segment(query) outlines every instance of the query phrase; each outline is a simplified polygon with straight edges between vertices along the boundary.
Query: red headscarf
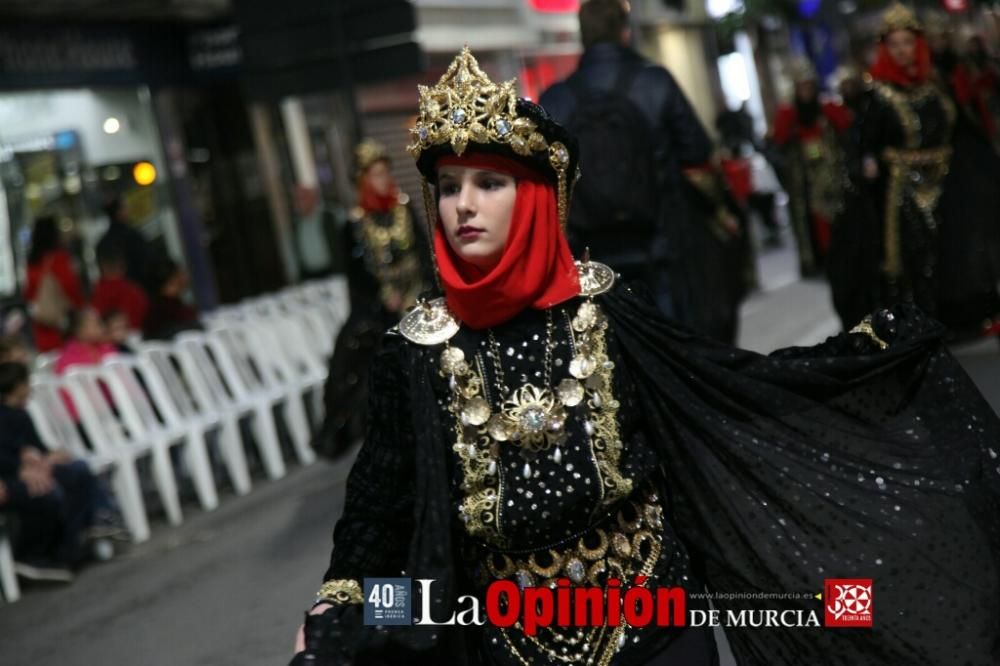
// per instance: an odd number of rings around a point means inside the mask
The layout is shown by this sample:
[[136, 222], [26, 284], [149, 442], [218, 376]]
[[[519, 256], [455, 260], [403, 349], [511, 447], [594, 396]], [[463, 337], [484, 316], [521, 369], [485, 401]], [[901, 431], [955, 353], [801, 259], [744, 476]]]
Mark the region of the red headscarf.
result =
[[884, 40], [879, 46], [875, 62], [870, 69], [871, 76], [876, 80], [895, 83], [904, 86], [910, 86], [926, 82], [930, 78], [931, 68], [930, 50], [927, 41], [923, 35], [915, 33], [916, 41], [916, 62], [912, 72], [905, 70], [897, 64], [890, 54]]
[[462, 322], [474, 329], [487, 328], [502, 323], [527, 308], [545, 309], [571, 299], [580, 293], [579, 277], [566, 239], [560, 227], [555, 188], [539, 174], [513, 159], [488, 154], [475, 154], [462, 157], [448, 156], [438, 161], [438, 167], [448, 164], [492, 170], [510, 175], [517, 179], [517, 191], [508, 238], [501, 259], [492, 269], [485, 271], [462, 259], [453, 251], [446, 238], [440, 222], [435, 226], [434, 248], [440, 276], [449, 308]]

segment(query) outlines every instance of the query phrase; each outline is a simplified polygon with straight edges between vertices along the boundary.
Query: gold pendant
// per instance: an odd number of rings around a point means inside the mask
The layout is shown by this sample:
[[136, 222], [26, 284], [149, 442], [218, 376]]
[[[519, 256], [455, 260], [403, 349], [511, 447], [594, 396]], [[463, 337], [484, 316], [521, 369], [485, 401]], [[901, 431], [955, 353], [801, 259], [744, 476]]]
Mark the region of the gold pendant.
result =
[[516, 391], [505, 400], [502, 415], [510, 439], [529, 449], [538, 451], [546, 449], [551, 445], [552, 438], [561, 435], [565, 424], [566, 415], [550, 389], [540, 389], [528, 383]]
[[567, 407], [572, 407], [581, 403], [585, 396], [585, 391], [583, 386], [575, 379], [566, 378], [560, 383], [557, 389], [557, 393], [560, 401]]

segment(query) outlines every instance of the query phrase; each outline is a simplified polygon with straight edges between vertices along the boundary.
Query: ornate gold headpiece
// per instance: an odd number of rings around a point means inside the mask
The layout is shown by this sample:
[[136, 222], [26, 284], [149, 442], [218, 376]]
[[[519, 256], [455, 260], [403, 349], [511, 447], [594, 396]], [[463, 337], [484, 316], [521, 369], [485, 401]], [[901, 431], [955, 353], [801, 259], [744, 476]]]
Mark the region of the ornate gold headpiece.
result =
[[517, 154], [527, 156], [533, 153], [548, 150], [549, 146], [544, 136], [538, 132], [533, 120], [517, 116], [516, 79], [496, 84], [483, 72], [469, 48], [465, 47], [453, 61], [446, 72], [434, 87], [418, 86], [420, 101], [420, 112], [416, 125], [411, 131], [414, 141], [407, 149], [416, 159], [428, 147], [449, 143], [454, 154], [462, 156], [469, 142], [482, 144], [497, 143], [508, 145]]
[[882, 17], [880, 30], [880, 34], [884, 37], [892, 32], [899, 30], [909, 30], [917, 32], [922, 31], [922, 27], [912, 10], [911, 10], [899, 2], [894, 2], [885, 12]]
[[557, 179], [559, 220], [565, 226], [568, 213], [569, 185], [568, 173], [574, 161], [566, 142], [572, 141], [566, 131], [551, 121], [540, 107], [526, 100], [518, 99], [515, 79], [496, 84], [483, 72], [469, 48], [465, 47], [455, 58], [437, 84], [431, 87], [419, 85], [419, 114], [415, 125], [411, 130], [412, 142], [407, 148], [425, 179], [425, 200], [429, 223], [437, 217], [427, 181], [434, 181], [435, 158], [449, 152], [461, 157], [471, 144], [478, 144], [490, 152], [509, 153], [543, 172], [550, 169]]
[[379, 161], [390, 159], [387, 148], [380, 142], [369, 138], [361, 141], [355, 148], [355, 156], [356, 174], [360, 177], [371, 166]]

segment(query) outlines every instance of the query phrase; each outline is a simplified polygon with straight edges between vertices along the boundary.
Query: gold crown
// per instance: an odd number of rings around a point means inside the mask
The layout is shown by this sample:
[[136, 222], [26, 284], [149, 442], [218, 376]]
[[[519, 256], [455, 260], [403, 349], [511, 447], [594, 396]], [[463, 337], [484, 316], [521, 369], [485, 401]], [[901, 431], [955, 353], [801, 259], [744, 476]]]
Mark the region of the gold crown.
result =
[[483, 72], [469, 48], [465, 47], [453, 61], [446, 72], [434, 87], [419, 86], [420, 111], [416, 125], [411, 130], [414, 142], [406, 148], [417, 159], [426, 148], [448, 143], [455, 154], [461, 156], [470, 142], [481, 144], [499, 143], [508, 145], [516, 154], [526, 156], [549, 149], [548, 143], [531, 119], [517, 116], [516, 79], [496, 84]]
[[360, 176], [365, 173], [369, 167], [379, 161], [390, 159], [387, 149], [383, 144], [373, 139], [368, 138], [361, 141], [355, 148], [355, 162], [357, 175]]
[[897, 30], [909, 30], [917, 32], [921, 31], [922, 27], [915, 15], [911, 10], [899, 2], [894, 2], [886, 11], [882, 17], [880, 32], [883, 37]]

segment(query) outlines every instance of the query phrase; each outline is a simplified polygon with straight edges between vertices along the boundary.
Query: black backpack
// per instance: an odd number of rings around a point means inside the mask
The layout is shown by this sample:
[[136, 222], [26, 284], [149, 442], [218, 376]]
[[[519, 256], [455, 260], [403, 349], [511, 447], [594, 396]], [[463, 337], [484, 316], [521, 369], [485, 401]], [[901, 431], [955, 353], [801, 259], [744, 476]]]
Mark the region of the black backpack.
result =
[[607, 237], [649, 238], [657, 224], [659, 188], [654, 135], [644, 115], [628, 95], [633, 80], [640, 68], [624, 68], [612, 89], [596, 91], [588, 88], [581, 77], [571, 77], [567, 82], [577, 99], [577, 105], [565, 125], [578, 139], [580, 150], [580, 178], [574, 189], [569, 225], [571, 234], [577, 239], [588, 242]]

